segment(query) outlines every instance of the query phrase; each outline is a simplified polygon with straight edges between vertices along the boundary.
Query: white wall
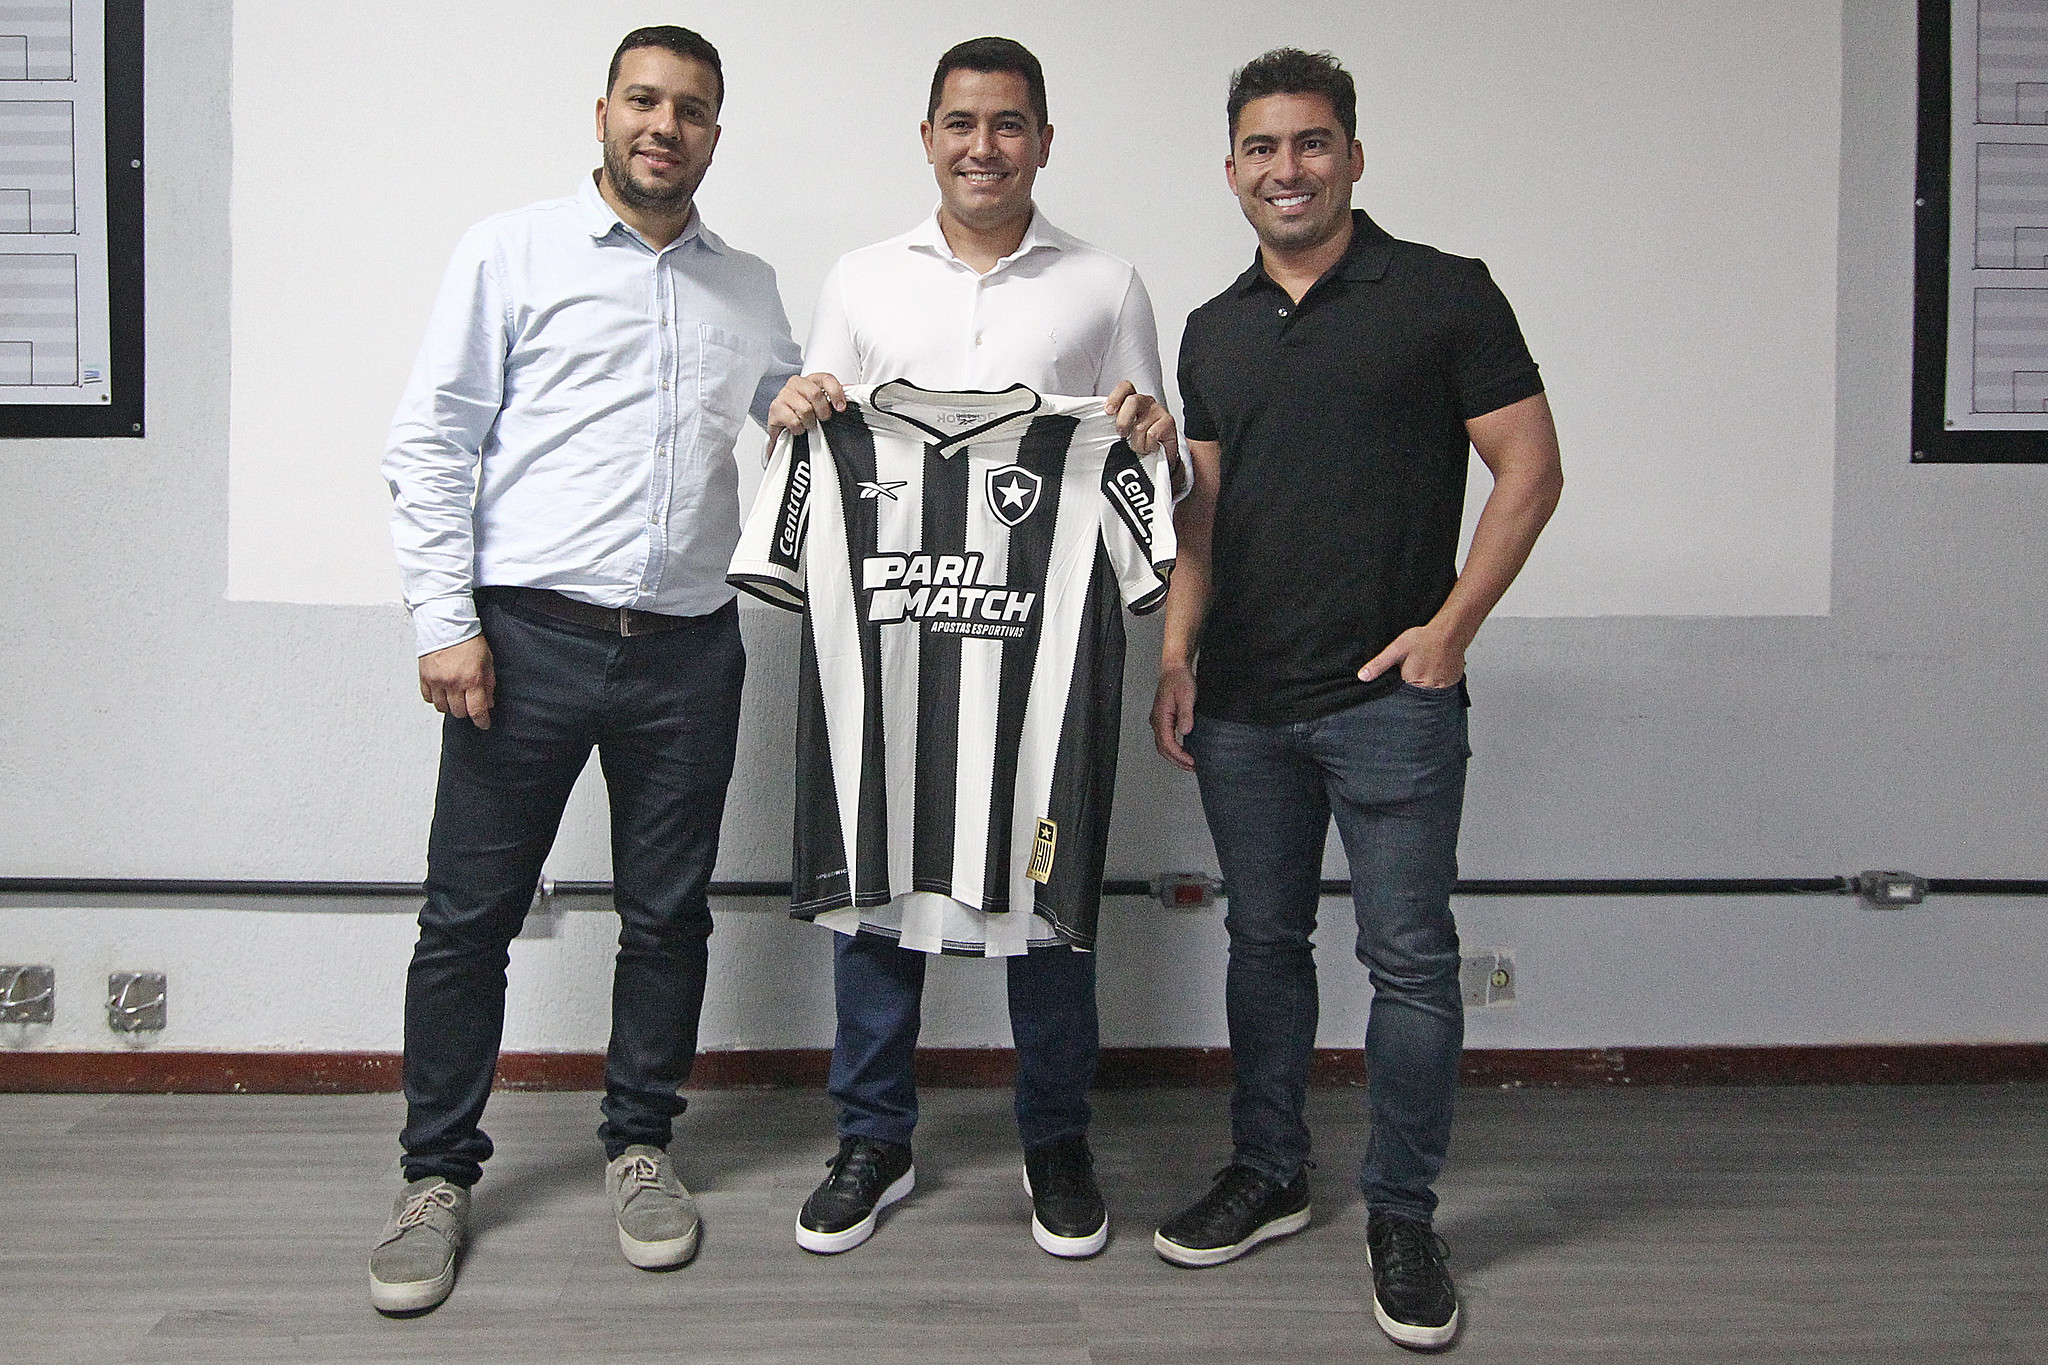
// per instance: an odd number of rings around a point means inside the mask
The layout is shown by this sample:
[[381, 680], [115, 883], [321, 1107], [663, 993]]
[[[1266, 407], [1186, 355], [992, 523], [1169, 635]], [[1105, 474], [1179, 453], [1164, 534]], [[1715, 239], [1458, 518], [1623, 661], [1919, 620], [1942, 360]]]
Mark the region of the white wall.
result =
[[[1468, 1011], [1468, 1046], [1485, 1048], [1814, 1043], [2018, 1042], [2042, 1039], [2040, 905], [2020, 900], [1955, 900], [1913, 912], [1867, 911], [1841, 896], [1783, 899], [1465, 900], [1457, 907], [1467, 948], [1514, 947], [1519, 995], [1514, 1005]], [[412, 921], [402, 914], [296, 910], [33, 907], [0, 908], [0, 942], [9, 959], [56, 966], [58, 1018], [52, 1026], [0, 1025], [0, 1049], [397, 1052]], [[823, 1048], [831, 1043], [831, 971], [825, 931], [793, 924], [761, 902], [716, 902], [711, 976], [700, 1026], [706, 1049]], [[1106, 915], [1100, 991], [1105, 1045], [1127, 1047], [1223, 1045], [1221, 915], [1124, 911]], [[603, 1051], [608, 1031], [609, 973], [615, 921], [608, 913], [567, 912], [541, 936], [514, 941], [504, 1047], [510, 1051]], [[936, 962], [926, 993], [923, 1041], [930, 1046], [1008, 1046], [1000, 963], [950, 958]], [[1364, 973], [1348, 952], [1348, 907], [1329, 901], [1323, 931], [1321, 1046], [1360, 1047], [1369, 995]], [[111, 970], [167, 970], [171, 981], [166, 1030], [117, 1036], [106, 1027], [105, 980]]]
[[[1914, 14], [1909, 0], [1851, 5], [1843, 52], [1832, 609], [1828, 617], [1508, 619], [1491, 624], [1473, 655], [1475, 762], [1462, 858], [1467, 876], [1805, 876], [1893, 866], [1938, 876], [2041, 877], [2048, 810], [2048, 727], [2042, 717], [2048, 588], [2041, 552], [2048, 469], [1908, 466]], [[402, 880], [420, 875], [431, 794], [436, 722], [414, 691], [408, 628], [399, 609], [227, 602], [229, 3], [155, 6], [149, 27], [150, 436], [142, 442], [12, 441], [0, 454], [11, 625], [0, 670], [0, 876], [237, 876]], [[1466, 942], [1518, 951], [1520, 1004], [1473, 1016], [1474, 1046], [1586, 1046], [1670, 1043], [2048, 1039], [2048, 1002], [2029, 968], [2048, 954], [2048, 902], [1943, 898], [1901, 913], [1819, 898], [1462, 901]], [[0, 912], [0, 962], [50, 962], [60, 971], [56, 1026], [0, 1029], [0, 1047], [383, 1049], [397, 1046], [399, 989], [411, 933], [404, 912], [11, 900]], [[1220, 919], [1110, 901], [1101, 976], [1108, 1044], [1219, 1044]], [[762, 907], [721, 906], [706, 1046], [825, 1046], [830, 1026], [823, 934]], [[789, 764], [781, 716], [794, 682], [794, 633], [780, 616], [748, 616], [753, 667], [721, 877], [785, 877]], [[1112, 876], [1213, 865], [1190, 783], [1152, 756], [1142, 729], [1157, 623], [1135, 626]], [[608, 917], [579, 910], [515, 949], [510, 1048], [585, 1050], [602, 1039]], [[935, 975], [926, 1040], [939, 1046], [1003, 1042], [992, 964], [946, 961]], [[168, 970], [172, 1027], [140, 1045], [108, 1033], [99, 995], [112, 968]], [[1331, 901], [1322, 1042], [1355, 1046], [1362, 1028], [1362, 989]], [[606, 876], [600, 802], [582, 793], [550, 871], [564, 879]], [[317, 162], [302, 185], [307, 215], [323, 207]], [[417, 136], [444, 139], [448, 119], [424, 107]], [[281, 111], [315, 132], [330, 110]]]
[[[930, 6], [790, 0], [768, 24], [747, 0], [699, 0], [690, 17], [721, 45], [729, 86], [718, 156], [700, 195], [707, 222], [775, 265], [800, 338], [827, 267], [840, 253], [904, 231], [936, 198], [916, 137], [932, 62], [947, 43], [997, 22], [1045, 60], [1056, 139], [1037, 196], [1051, 219], [1136, 263], [1152, 294], [1170, 358], [1186, 313], [1242, 270], [1252, 239], [1221, 177], [1227, 74], [1269, 40], [1336, 50], [1357, 69], [1367, 202], [1388, 230], [1487, 260], [1515, 305], [1553, 393], [1575, 487], [1501, 611], [1531, 616], [1824, 614], [1828, 610], [1841, 0], [1582, 0], [1538, 6], [1483, 0], [1264, 0], [1258, 39], [1246, 38], [1237, 6], [1129, 0], [1057, 0], [935, 27]], [[612, 44], [645, 14], [637, 0], [356, 1], [242, 0], [235, 10], [229, 595], [239, 599], [344, 604], [395, 600], [386, 492], [374, 465], [450, 247], [464, 226], [508, 206], [568, 194], [595, 161], [591, 109]], [[278, 111], [303, 106], [340, 112], [317, 136]], [[1146, 59], [1133, 62], [1104, 32], [1142, 37]], [[322, 211], [307, 215], [300, 197], [317, 183]]]

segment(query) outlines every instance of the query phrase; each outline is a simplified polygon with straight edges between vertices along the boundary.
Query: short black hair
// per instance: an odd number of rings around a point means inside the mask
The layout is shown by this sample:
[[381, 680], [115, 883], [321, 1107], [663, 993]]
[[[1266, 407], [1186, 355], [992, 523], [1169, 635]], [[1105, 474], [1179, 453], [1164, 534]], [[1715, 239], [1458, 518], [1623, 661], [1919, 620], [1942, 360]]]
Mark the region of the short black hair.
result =
[[628, 52], [645, 48], [661, 48], [678, 56], [702, 62], [711, 68], [718, 81], [718, 100], [721, 105], [725, 91], [721, 61], [718, 51], [709, 41], [693, 30], [672, 25], [658, 25], [639, 28], [626, 35], [612, 55], [605, 90], [608, 97], [616, 85], [623, 58]]
[[1330, 51], [1311, 53], [1292, 47], [1273, 48], [1236, 71], [1231, 78], [1227, 103], [1228, 121], [1232, 143], [1242, 108], [1255, 99], [1281, 94], [1322, 95], [1328, 99], [1348, 141], [1356, 138], [1356, 93], [1353, 79]]
[[1041, 130], [1049, 123], [1045, 82], [1041, 65], [1036, 57], [1020, 43], [1008, 38], [990, 36], [965, 41], [954, 46], [939, 59], [931, 84], [926, 118], [928, 122], [936, 117], [948, 75], [956, 69], [983, 73], [1013, 72], [1026, 82], [1028, 100]]

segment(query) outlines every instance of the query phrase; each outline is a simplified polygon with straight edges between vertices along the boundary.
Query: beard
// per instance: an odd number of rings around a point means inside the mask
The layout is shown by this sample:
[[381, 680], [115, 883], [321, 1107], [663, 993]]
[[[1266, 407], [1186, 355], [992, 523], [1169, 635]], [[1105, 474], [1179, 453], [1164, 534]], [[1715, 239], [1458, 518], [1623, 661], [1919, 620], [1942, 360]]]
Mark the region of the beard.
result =
[[671, 187], [649, 188], [632, 177], [631, 148], [608, 139], [603, 144], [603, 165], [606, 179], [620, 199], [632, 208], [645, 212], [662, 213], [678, 210], [689, 202], [698, 183], [694, 180]]
[[1261, 218], [1248, 209], [1245, 214], [1262, 244], [1280, 250], [1300, 250], [1314, 248], [1334, 237], [1350, 220], [1350, 207], [1346, 203], [1341, 210], [1320, 218], [1276, 222]]

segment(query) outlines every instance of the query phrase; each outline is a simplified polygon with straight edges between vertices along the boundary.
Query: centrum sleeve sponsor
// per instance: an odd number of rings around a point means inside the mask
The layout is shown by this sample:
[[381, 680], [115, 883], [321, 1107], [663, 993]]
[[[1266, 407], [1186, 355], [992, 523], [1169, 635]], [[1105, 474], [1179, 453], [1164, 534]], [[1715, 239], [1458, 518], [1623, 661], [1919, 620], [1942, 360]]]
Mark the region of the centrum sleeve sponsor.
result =
[[793, 446], [791, 462], [781, 501], [782, 507], [770, 556], [771, 562], [784, 567], [796, 567], [803, 542], [811, 477], [807, 440], [798, 435]]
[[1108, 500], [1115, 509], [1138, 544], [1149, 553], [1152, 539], [1151, 531], [1155, 502], [1154, 492], [1150, 481], [1141, 465], [1133, 459], [1113, 460], [1105, 468], [1103, 488]]

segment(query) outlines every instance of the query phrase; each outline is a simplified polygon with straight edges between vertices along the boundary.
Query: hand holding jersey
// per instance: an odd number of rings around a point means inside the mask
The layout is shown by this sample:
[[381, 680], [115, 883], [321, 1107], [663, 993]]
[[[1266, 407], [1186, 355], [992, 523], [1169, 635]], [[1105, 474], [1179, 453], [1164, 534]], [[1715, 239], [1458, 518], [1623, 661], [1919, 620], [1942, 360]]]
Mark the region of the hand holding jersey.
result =
[[845, 392], [840, 380], [830, 373], [791, 376], [771, 405], [768, 425], [771, 447], [785, 433], [806, 431], [845, 409]]

